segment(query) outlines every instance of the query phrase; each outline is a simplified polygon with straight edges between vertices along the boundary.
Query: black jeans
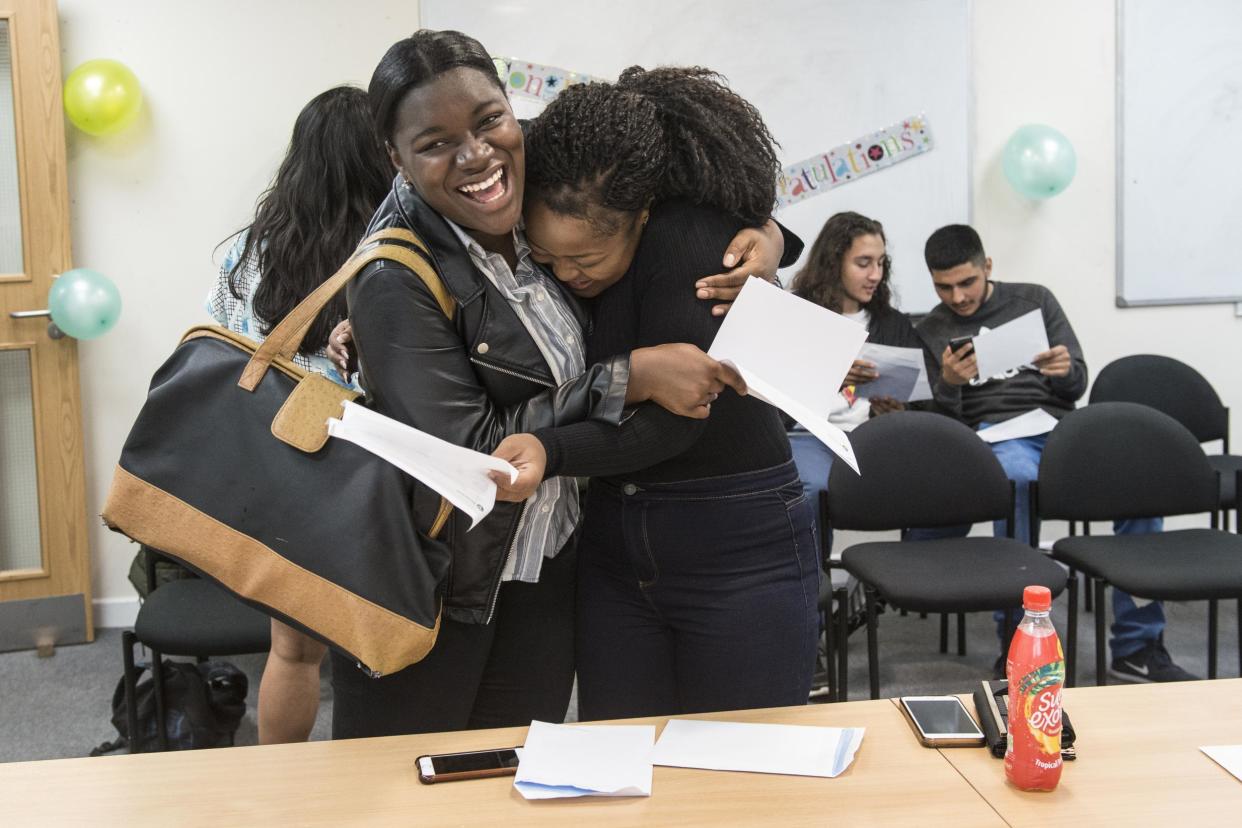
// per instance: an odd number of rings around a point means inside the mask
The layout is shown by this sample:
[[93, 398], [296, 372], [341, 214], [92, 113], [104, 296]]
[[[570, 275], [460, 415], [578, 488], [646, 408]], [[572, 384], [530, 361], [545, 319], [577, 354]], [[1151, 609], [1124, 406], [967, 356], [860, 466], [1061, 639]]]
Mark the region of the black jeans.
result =
[[575, 539], [571, 539], [556, 558], [544, 561], [539, 583], [507, 582], [501, 588], [493, 623], [481, 626], [442, 620], [436, 646], [425, 659], [395, 674], [372, 680], [350, 660], [332, 652], [334, 698], [332, 732], [334, 739], [528, 725], [532, 719], [558, 723], [564, 720], [573, 686], [574, 577], [576, 568]]
[[614, 485], [592, 480], [579, 552], [577, 655], [580, 718], [584, 720], [804, 704], [808, 700], [819, 627], [817, 609], [819, 566], [810, 507], [792, 461], [774, 468], [724, 477], [670, 484]]

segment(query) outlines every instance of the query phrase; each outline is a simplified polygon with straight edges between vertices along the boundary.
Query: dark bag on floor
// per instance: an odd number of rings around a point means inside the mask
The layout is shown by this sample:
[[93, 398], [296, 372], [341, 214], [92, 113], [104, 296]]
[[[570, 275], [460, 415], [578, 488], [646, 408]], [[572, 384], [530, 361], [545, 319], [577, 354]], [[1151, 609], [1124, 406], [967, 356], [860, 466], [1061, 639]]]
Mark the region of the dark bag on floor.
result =
[[448, 503], [388, 462], [349, 442], [329, 439], [326, 421], [342, 414], [341, 403], [358, 394], [292, 362], [309, 326], [335, 294], [369, 263], [383, 258], [405, 265], [424, 281], [450, 319], [456, 309], [417, 237], [405, 230], [387, 229], [366, 238], [349, 261], [284, 318], [261, 345], [221, 327], [192, 328], [153, 378], [147, 399], [125, 443], [102, 515], [109, 527], [162, 552], [257, 608], [321, 640], [376, 674], [390, 674], [424, 658], [434, 644], [439, 628], [440, 596], [451, 558], [448, 544], [435, 539], [452, 511]]
[[[245, 700], [248, 688], [247, 675], [228, 662], [207, 662], [199, 664], [164, 659], [162, 663], [163, 672], [165, 723], [169, 751], [232, 746], [237, 728], [245, 713]], [[160, 751], [154, 681], [148, 677], [136, 684], [135, 696], [137, 704], [138, 748], [140, 752]], [[112, 751], [131, 743], [128, 724], [124, 677], [113, 693], [111, 721], [121, 736], [118, 740], [102, 744], [91, 752], [93, 756]], [[146, 664], [136, 668], [139, 677], [147, 670]]]

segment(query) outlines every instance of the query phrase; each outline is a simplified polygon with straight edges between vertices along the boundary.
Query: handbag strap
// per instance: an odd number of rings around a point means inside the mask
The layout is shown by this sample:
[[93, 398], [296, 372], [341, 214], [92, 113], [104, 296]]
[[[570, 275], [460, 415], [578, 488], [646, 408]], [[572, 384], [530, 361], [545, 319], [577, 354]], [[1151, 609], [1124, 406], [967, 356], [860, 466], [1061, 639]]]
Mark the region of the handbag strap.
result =
[[426, 247], [415, 234], [405, 228], [388, 228], [369, 235], [335, 274], [325, 281], [292, 310], [272, 331], [255, 352], [241, 375], [238, 386], [252, 392], [261, 381], [277, 356], [292, 360], [315, 319], [332, 298], [369, 264], [382, 259], [395, 261], [413, 271], [426, 285], [449, 320], [455, 316], [455, 302], [430, 262]]

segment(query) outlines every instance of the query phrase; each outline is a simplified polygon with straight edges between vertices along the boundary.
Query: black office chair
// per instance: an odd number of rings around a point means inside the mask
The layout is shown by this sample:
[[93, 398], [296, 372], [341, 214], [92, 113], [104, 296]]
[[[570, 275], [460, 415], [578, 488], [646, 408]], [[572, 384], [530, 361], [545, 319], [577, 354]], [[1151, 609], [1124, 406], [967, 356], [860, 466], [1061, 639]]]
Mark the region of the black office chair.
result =
[[1242, 470], [1242, 456], [1230, 454], [1229, 429], [1229, 411], [1207, 379], [1189, 365], [1169, 357], [1156, 355], [1135, 355], [1118, 359], [1103, 368], [1092, 387], [1089, 402], [1131, 402], [1150, 406], [1173, 418], [1193, 434], [1199, 443], [1222, 440], [1222, 454], [1208, 455], [1208, 462], [1220, 475], [1220, 496], [1218, 509], [1222, 517], [1222, 528], [1228, 529], [1228, 510], [1239, 508], [1236, 474]]
[[[1143, 535], [1075, 536], [1056, 541], [1052, 557], [1070, 566], [1067, 685], [1076, 684], [1077, 612], [1077, 570], [1094, 579], [1097, 684], [1107, 684], [1105, 588], [1110, 584], [1132, 595], [1153, 600], [1205, 600], [1209, 601], [1208, 678], [1216, 676], [1216, 610], [1219, 599], [1242, 598], [1242, 536], [1217, 530], [1220, 482], [1194, 435], [1169, 415], [1144, 405], [1126, 402], [1095, 403], [1066, 415], [1050, 435], [1042, 455], [1038, 481], [1031, 484], [1032, 533], [1037, 544], [1040, 520], [1052, 519], [1089, 522], [1209, 512], [1213, 528], [1188, 529]], [[1238, 638], [1242, 645], [1242, 618]]]
[[1066, 572], [1047, 556], [1012, 538], [1014, 488], [990, 449], [971, 429], [952, 419], [932, 413], [905, 411], [874, 418], [850, 434], [862, 474], [858, 476], [844, 463], [833, 464], [828, 490], [828, 520], [834, 528], [873, 531], [922, 527], [952, 526], [1004, 519], [1011, 529], [1009, 538], [972, 537], [919, 541], [864, 543], [847, 548], [842, 557], [843, 567], [863, 583], [867, 609], [868, 649], [871, 698], [880, 698], [875, 604], [880, 596], [895, 608], [918, 612], [949, 614], [1020, 609], [1023, 587], [1034, 584], [1046, 585], [1056, 597], [1065, 587]]
[[202, 662], [213, 656], [267, 652], [270, 648], [270, 618], [245, 604], [209, 581], [198, 578], [186, 578], [168, 581], [157, 586], [155, 571], [157, 560], [163, 557], [157, 550], [144, 546], [147, 583], [153, 587], [138, 611], [133, 631], [125, 631], [122, 635], [124, 679], [126, 694], [128, 728], [131, 752], [139, 752], [141, 747], [138, 735], [134, 646], [138, 642], [150, 650], [151, 673], [155, 691], [158, 736], [161, 751], [168, 749], [164, 699], [163, 672], [160, 668], [162, 655], [191, 656]]

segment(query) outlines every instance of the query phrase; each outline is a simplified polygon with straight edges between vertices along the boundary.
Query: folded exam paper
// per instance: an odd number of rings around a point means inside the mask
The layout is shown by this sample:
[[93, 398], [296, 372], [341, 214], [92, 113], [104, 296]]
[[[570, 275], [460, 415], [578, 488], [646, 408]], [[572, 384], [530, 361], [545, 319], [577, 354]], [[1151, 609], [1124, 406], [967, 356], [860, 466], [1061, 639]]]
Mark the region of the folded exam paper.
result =
[[909, 402], [931, 399], [932, 395], [926, 375], [926, 366], [923, 349], [888, 346], [868, 342], [863, 344], [857, 358], [875, 364], [878, 378], [855, 386], [855, 394], [860, 397], [890, 397], [903, 402]]
[[532, 721], [522, 750], [514, 786], [525, 799], [538, 799], [592, 796], [650, 796], [652, 787], [652, 756], [655, 728], [650, 725], [561, 725]]
[[496, 487], [488, 475], [488, 471], [502, 471], [516, 481], [518, 471], [506, 461], [447, 442], [393, 419], [351, 402], [344, 402], [342, 419], [328, 419], [328, 431], [330, 436], [351, 442], [386, 460], [426, 485], [472, 518], [471, 528], [490, 513], [495, 503]]
[[653, 762], [657, 765], [715, 770], [810, 776], [835, 777], [848, 768], [861, 744], [866, 729], [725, 722], [704, 720], [672, 719], [666, 725], [655, 748]]
[[1036, 408], [1021, 415], [980, 430], [976, 432], [983, 441], [993, 444], [1009, 440], [1041, 435], [1051, 432], [1059, 421], [1042, 409]]
[[720, 327], [708, 353], [713, 358], [733, 364], [749, 385], [752, 394], [788, 413], [858, 472], [857, 463], [844, 432], [827, 421], [827, 413], [832, 409], [841, 385], [868, 334], [865, 327], [823, 307], [789, 293], [759, 278], [749, 278]]
[[977, 358], [978, 376], [985, 379], [1000, 375], [1009, 370], [1030, 364], [1034, 357], [1050, 348], [1041, 309], [1036, 309], [997, 327], [980, 333], [972, 339]]

